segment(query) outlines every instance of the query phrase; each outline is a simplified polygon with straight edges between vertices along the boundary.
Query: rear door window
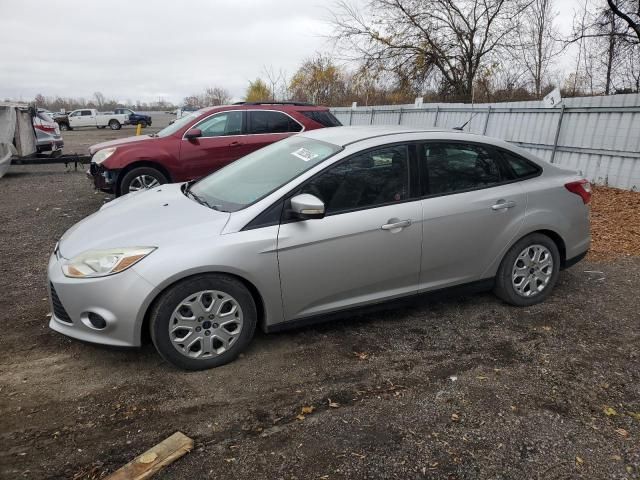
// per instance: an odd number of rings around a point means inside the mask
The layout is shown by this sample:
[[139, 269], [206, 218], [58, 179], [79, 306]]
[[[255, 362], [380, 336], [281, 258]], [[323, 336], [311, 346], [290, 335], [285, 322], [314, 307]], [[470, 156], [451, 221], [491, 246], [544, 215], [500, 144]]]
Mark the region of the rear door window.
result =
[[504, 176], [498, 155], [492, 150], [478, 145], [457, 143], [431, 143], [423, 145], [422, 157], [423, 183], [424, 195], [438, 195], [490, 187], [501, 183], [506, 180]]
[[257, 110], [248, 112], [249, 116], [249, 134], [256, 134], [283, 133], [295, 132], [299, 132], [302, 128], [300, 124], [287, 115], [281, 112], [271, 111], [263, 111]]

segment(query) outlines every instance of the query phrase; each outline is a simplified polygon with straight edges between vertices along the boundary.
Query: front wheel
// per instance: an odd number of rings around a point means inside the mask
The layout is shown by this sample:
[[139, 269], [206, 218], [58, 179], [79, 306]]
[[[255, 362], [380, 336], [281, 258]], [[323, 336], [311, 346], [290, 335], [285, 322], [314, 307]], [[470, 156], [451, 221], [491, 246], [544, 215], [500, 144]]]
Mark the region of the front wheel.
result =
[[168, 179], [163, 173], [156, 169], [151, 167], [139, 167], [131, 170], [125, 174], [120, 183], [119, 195], [124, 195], [128, 193], [140, 190], [152, 188], [156, 187], [162, 184], [168, 183]]
[[121, 129], [121, 123], [116, 120], [110, 120], [108, 126], [113, 130], [117, 130]]
[[63, 131], [67, 131], [71, 130], [70, 126], [66, 123], [60, 123], [59, 126], [60, 130]]
[[254, 300], [247, 288], [235, 278], [219, 274], [203, 274], [182, 281], [172, 287], [160, 297], [152, 310], [150, 320], [151, 338], [158, 352], [166, 361], [179, 368], [190, 370], [201, 370], [216, 367], [231, 362], [244, 350], [253, 337], [257, 321], [257, 313]]
[[534, 233], [523, 238], [513, 245], [504, 257], [497, 273], [494, 293], [507, 303], [518, 306], [528, 306], [543, 302], [548, 298], [558, 278], [561, 259], [558, 248], [554, 241], [544, 234]]

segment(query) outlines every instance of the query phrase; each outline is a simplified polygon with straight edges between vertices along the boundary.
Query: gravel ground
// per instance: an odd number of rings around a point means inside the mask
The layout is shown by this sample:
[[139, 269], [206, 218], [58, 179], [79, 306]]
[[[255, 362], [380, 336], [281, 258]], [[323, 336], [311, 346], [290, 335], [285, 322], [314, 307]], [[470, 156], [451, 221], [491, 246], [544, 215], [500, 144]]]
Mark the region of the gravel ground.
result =
[[[488, 294], [443, 297], [396, 309], [280, 334], [258, 334], [248, 351], [234, 363], [206, 372], [185, 373], [165, 365], [150, 346], [132, 350], [110, 349], [70, 340], [47, 329], [46, 263], [55, 242], [67, 228], [99, 207], [105, 195], [94, 193], [83, 173], [56, 166], [13, 167], [0, 182], [0, 321], [3, 328], [0, 350], [0, 479], [99, 479], [179, 429], [196, 440], [195, 450], [153, 478], [168, 479], [219, 478], [248, 479], [480, 479], [640, 478], [640, 318], [636, 300], [640, 285], [640, 257], [631, 255], [581, 263], [562, 273], [554, 295], [545, 303], [525, 310], [507, 306]], [[302, 415], [302, 407], [313, 407], [313, 412]]]

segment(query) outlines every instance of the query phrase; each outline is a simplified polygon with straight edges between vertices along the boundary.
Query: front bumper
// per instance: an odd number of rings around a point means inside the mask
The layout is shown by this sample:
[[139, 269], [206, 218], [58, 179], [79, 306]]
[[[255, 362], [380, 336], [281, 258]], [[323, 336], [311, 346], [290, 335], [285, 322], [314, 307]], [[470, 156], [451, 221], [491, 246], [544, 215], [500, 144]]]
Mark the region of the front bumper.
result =
[[87, 175], [97, 189], [101, 190], [108, 193], [115, 193], [119, 172], [118, 170], [111, 170], [105, 169], [102, 165], [91, 162], [87, 171]]
[[[61, 264], [63, 259], [54, 254], [50, 258], [48, 269], [48, 284], [49, 298], [52, 315], [48, 326], [55, 331], [78, 340], [113, 346], [139, 346], [141, 342], [141, 328], [144, 316], [149, 303], [156, 293], [154, 287], [130, 268], [120, 273], [111, 276], [89, 279], [76, 279], [65, 277], [62, 271]], [[89, 320], [89, 313], [96, 314], [103, 318], [106, 324], [103, 329], [94, 327]]]

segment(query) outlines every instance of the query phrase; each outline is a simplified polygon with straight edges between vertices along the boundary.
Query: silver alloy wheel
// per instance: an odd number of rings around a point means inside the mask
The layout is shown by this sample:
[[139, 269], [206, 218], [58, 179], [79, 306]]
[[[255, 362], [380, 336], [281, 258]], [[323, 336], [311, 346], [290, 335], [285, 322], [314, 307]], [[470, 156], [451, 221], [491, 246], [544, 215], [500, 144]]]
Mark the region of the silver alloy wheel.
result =
[[202, 359], [214, 357], [228, 351], [234, 344], [241, 333], [243, 325], [243, 314], [240, 305], [235, 298], [223, 292], [214, 290], [207, 290], [195, 293], [182, 300], [171, 316], [169, 323], [169, 334], [171, 342], [178, 352], [191, 358]]
[[135, 191], [152, 188], [160, 185], [159, 181], [154, 177], [150, 175], [139, 175], [132, 180], [129, 186], [129, 192]]
[[539, 294], [546, 288], [553, 274], [553, 256], [548, 248], [539, 244], [534, 244], [523, 249], [517, 257], [512, 270], [512, 284], [517, 294], [523, 297], [529, 298]]

